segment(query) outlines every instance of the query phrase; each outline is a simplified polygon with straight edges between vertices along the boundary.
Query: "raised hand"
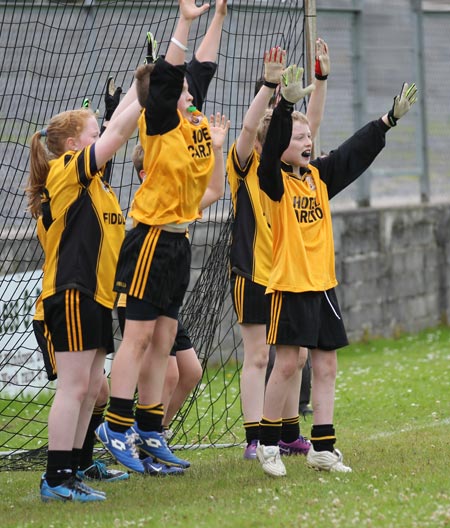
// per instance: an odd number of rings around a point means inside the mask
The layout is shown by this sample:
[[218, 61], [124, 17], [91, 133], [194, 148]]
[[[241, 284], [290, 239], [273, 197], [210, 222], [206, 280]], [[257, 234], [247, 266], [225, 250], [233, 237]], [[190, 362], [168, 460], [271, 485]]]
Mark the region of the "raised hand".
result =
[[212, 142], [212, 146], [214, 150], [222, 149], [224, 142], [230, 127], [230, 120], [227, 119], [225, 115], [221, 115], [219, 111], [214, 115], [210, 115], [210, 129]]
[[315, 75], [317, 79], [325, 81], [330, 72], [330, 59], [328, 51], [328, 47], [325, 41], [321, 38], [317, 38], [315, 45]]
[[113, 77], [109, 77], [106, 86], [104, 101], [105, 101], [105, 111], [104, 120], [108, 122], [111, 118], [113, 113], [117, 107], [120, 101], [120, 96], [122, 92], [122, 87], [115, 87], [114, 81]]
[[393, 106], [392, 107], [388, 114], [388, 120], [391, 127], [396, 126], [398, 120], [402, 117], [409, 111], [411, 107], [417, 100], [417, 88], [415, 83], [410, 84], [404, 82], [401, 89], [400, 94], [396, 95], [394, 98]]
[[264, 80], [269, 83], [278, 84], [281, 82], [281, 76], [285, 68], [286, 58], [286, 51], [279, 47], [272, 47], [269, 51], [265, 51], [264, 56]]
[[309, 86], [303, 87], [302, 80], [304, 70], [305, 69], [294, 64], [289, 66], [282, 74], [281, 93], [285, 100], [293, 104], [297, 103], [301, 99], [310, 94], [315, 88], [314, 84], [310, 84]]
[[207, 3], [201, 6], [197, 7], [195, 0], [179, 0], [179, 5], [180, 13], [183, 18], [187, 20], [192, 21], [199, 17], [209, 9], [210, 5]]
[[216, 0], [215, 7], [215, 12], [224, 16], [228, 15], [227, 14], [227, 0]]

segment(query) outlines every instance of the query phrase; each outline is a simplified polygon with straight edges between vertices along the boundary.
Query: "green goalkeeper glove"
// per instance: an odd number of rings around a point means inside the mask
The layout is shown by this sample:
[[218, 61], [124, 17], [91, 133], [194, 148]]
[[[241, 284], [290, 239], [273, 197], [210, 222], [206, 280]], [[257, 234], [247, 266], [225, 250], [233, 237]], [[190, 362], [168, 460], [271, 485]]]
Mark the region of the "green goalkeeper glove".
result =
[[147, 46], [147, 53], [146, 57], [144, 61], [144, 64], [153, 64], [157, 59], [158, 58], [157, 53], [158, 44], [153, 35], [151, 32], [147, 32], [146, 38]]
[[[85, 97], [82, 102], [81, 108], [89, 109], [92, 107], [91, 100], [87, 97]], [[99, 113], [99, 112], [98, 108], [95, 112], [96, 117], [98, 117]]]
[[391, 109], [388, 113], [388, 120], [391, 127], [396, 126], [398, 120], [406, 114], [410, 109], [412, 105], [416, 102], [417, 98], [417, 88], [414, 82], [410, 87], [405, 81], [402, 86], [400, 93], [394, 97], [393, 105]]
[[304, 69], [305, 68], [299, 67], [294, 64], [289, 66], [282, 74], [281, 93], [284, 99], [290, 103], [295, 104], [303, 98], [311, 93], [315, 88], [314, 83], [304, 88], [302, 84], [302, 80]]

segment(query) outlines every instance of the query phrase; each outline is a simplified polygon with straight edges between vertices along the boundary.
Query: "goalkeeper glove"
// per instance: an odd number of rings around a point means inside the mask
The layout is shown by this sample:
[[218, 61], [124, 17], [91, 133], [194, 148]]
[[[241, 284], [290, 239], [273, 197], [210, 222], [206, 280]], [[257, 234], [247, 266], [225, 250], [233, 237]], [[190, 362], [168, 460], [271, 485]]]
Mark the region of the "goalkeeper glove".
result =
[[281, 93], [285, 100], [293, 104], [297, 103], [300, 100], [311, 93], [316, 87], [312, 84], [303, 88], [302, 82], [302, 78], [304, 70], [302, 67], [298, 67], [294, 64], [289, 66], [282, 74]]
[[[90, 109], [92, 105], [91, 104], [91, 100], [87, 97], [85, 97], [82, 102], [81, 108]], [[95, 112], [95, 116], [98, 117], [99, 113], [99, 109], [98, 108]]]
[[122, 92], [122, 87], [115, 87], [114, 81], [113, 77], [109, 77], [106, 86], [104, 101], [105, 101], [105, 109], [104, 120], [108, 122], [111, 118], [120, 101], [120, 96]]
[[144, 61], [144, 64], [152, 64], [156, 61], [158, 57], [157, 54], [157, 50], [158, 44], [153, 35], [151, 32], [147, 32], [146, 38], [147, 46], [147, 53], [146, 57]]
[[398, 120], [406, 114], [410, 109], [412, 105], [416, 102], [417, 98], [417, 88], [414, 82], [410, 87], [405, 81], [402, 86], [400, 93], [394, 97], [393, 105], [391, 109], [388, 113], [388, 120], [391, 127], [396, 126]]
[[280, 47], [275, 47], [270, 49], [270, 51], [264, 53], [264, 82], [267, 86], [275, 88], [280, 82], [282, 73], [283, 73], [285, 66], [286, 55], [286, 51], [281, 49]]

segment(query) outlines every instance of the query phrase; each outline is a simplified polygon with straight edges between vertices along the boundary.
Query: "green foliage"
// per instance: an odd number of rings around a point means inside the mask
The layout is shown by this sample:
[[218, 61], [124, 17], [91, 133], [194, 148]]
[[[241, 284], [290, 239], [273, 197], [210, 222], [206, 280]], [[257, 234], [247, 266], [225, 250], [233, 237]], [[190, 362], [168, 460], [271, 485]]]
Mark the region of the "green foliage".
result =
[[[448, 473], [450, 380], [448, 375], [450, 328], [441, 328], [393, 340], [379, 340], [350, 346], [339, 353], [339, 372], [336, 396], [336, 426], [338, 446], [353, 469], [352, 474], [319, 473], [307, 468], [303, 456], [285, 460], [288, 476], [277, 480], [264, 474], [258, 462], [243, 461], [241, 448], [195, 450], [181, 453], [193, 463], [184, 476], [163, 479], [133, 475], [130, 481], [96, 485], [109, 495], [105, 504], [42, 504], [39, 497], [39, 471], [0, 472], [0, 517], [2, 527], [30, 528], [91, 527], [95, 528], [148, 527], [219, 528], [304, 527], [325, 528], [336, 527], [405, 528], [450, 526], [450, 477]], [[302, 422], [302, 432], [308, 436], [311, 424]], [[235, 424], [236, 434], [240, 435], [241, 424]]]

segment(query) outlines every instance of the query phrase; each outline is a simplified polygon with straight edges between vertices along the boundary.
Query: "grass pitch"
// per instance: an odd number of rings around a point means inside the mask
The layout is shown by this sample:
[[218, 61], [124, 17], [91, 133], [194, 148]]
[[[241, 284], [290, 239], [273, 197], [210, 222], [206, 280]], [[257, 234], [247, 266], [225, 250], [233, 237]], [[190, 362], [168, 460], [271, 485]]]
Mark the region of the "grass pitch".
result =
[[[264, 474], [258, 462], [242, 461], [242, 448], [196, 450], [180, 453], [192, 461], [192, 466], [183, 477], [156, 478], [133, 475], [129, 481], [96, 486], [107, 492], [107, 502], [100, 504], [43, 504], [39, 497], [39, 471], [0, 472], [0, 523], [2, 528], [17, 527], [148, 527], [219, 528], [304, 527], [325, 528], [336, 527], [405, 528], [450, 526], [450, 474], [448, 470], [450, 426], [450, 329], [442, 327], [413, 336], [404, 336], [395, 340], [380, 340], [350, 346], [339, 353], [339, 371], [337, 387], [335, 421], [339, 447], [354, 471], [350, 475], [316, 472], [307, 468], [303, 457], [285, 459], [288, 477], [275, 479]], [[309, 436], [311, 421], [302, 422], [302, 432]]]

